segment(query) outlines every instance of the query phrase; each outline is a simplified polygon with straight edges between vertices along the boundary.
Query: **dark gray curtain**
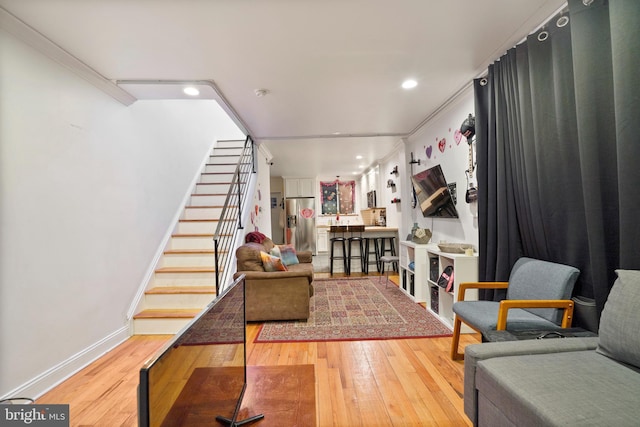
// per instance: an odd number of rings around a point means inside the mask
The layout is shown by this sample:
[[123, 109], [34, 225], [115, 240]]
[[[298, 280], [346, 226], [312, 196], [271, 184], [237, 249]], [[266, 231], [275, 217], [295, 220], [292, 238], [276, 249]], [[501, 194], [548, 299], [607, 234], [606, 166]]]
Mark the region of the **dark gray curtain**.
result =
[[[475, 80], [480, 246], [480, 280], [507, 280], [513, 263], [522, 255], [576, 266], [581, 272], [574, 294], [594, 299], [600, 313], [615, 278], [615, 268], [640, 269], [640, 224], [636, 224], [640, 217], [640, 103], [640, 0], [597, 0], [587, 7], [579, 0], [570, 0], [569, 11], [556, 17], [489, 67], [487, 77]], [[503, 295], [486, 292], [480, 296], [485, 299], [501, 299]], [[567, 17], [569, 24], [559, 27]]]

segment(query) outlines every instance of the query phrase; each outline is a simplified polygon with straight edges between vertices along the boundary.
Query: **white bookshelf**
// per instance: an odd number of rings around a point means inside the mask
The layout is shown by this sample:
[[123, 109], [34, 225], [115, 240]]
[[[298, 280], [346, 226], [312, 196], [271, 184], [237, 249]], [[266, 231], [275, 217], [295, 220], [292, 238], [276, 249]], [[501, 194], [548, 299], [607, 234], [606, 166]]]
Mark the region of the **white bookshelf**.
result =
[[[463, 254], [448, 253], [440, 251], [437, 245], [433, 244], [422, 245], [407, 241], [400, 241], [400, 289], [415, 301], [426, 303], [426, 308], [448, 327], [452, 329], [454, 317], [452, 307], [458, 296], [459, 284], [465, 282], [476, 282], [478, 278], [478, 259], [477, 254], [470, 256]], [[450, 293], [437, 285], [437, 280], [442, 272], [448, 266], [453, 266], [454, 272], [454, 284], [453, 289]], [[465, 292], [465, 300], [477, 300], [478, 293], [476, 289]], [[463, 324], [461, 332], [468, 333], [475, 332]], [[413, 262], [413, 270], [408, 266]]]
[[[426, 285], [428, 276], [427, 261], [427, 245], [416, 244], [410, 241], [401, 241], [399, 251], [399, 259], [400, 289], [416, 302], [427, 302], [427, 290]], [[412, 262], [414, 267], [410, 268]]]

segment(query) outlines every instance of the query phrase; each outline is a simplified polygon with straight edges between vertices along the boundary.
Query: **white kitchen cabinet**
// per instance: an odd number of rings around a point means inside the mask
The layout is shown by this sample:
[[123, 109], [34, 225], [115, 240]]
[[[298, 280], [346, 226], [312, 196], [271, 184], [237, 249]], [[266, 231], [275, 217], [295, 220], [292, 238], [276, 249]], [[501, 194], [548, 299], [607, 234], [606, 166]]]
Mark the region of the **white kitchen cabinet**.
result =
[[328, 229], [326, 228], [318, 228], [317, 230], [317, 234], [316, 249], [318, 253], [323, 252], [328, 252]]
[[315, 178], [285, 178], [285, 197], [289, 198], [300, 197], [315, 197]]

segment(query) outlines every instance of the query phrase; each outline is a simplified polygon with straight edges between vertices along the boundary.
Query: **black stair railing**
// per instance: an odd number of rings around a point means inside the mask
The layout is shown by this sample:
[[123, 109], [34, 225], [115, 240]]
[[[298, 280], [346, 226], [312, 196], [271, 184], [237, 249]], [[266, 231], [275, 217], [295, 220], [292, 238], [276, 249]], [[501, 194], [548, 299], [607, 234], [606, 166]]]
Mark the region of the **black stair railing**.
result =
[[255, 146], [251, 137], [247, 136], [237, 163], [214, 235], [215, 278], [216, 294], [220, 294], [222, 278], [227, 277], [232, 268], [231, 264], [233, 247], [238, 231], [243, 229], [242, 221], [243, 205], [247, 200], [249, 183], [252, 174], [256, 173], [255, 160]]

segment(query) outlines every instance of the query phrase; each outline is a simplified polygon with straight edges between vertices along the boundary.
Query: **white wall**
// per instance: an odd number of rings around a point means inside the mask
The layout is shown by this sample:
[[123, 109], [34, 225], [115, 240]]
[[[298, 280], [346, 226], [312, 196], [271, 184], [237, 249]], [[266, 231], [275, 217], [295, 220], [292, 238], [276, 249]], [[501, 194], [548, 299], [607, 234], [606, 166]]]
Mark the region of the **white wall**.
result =
[[[468, 168], [469, 147], [464, 136], [456, 143], [455, 133], [469, 113], [474, 114], [474, 100], [473, 89], [470, 87], [444, 108], [414, 135], [404, 142], [404, 147], [400, 147], [395, 154], [388, 157], [380, 167], [380, 174], [384, 183], [382, 192], [384, 204], [387, 208], [388, 225], [399, 225], [399, 235], [402, 240], [409, 234], [414, 222], [433, 231], [432, 242], [438, 243], [439, 241], [472, 243], [477, 249], [478, 242], [477, 211], [477, 203], [468, 204], [464, 201], [467, 184], [465, 172]], [[418, 207], [411, 209], [411, 184], [409, 179], [411, 172], [409, 163], [411, 151], [421, 164], [413, 166], [413, 175], [440, 163], [447, 182], [457, 184], [457, 207], [459, 218], [454, 219], [438, 218], [425, 218]], [[386, 181], [390, 178], [396, 182], [396, 191], [386, 188]], [[439, 150], [438, 144], [442, 139], [446, 140], [444, 153]], [[398, 164], [399, 176], [390, 175], [391, 169]], [[400, 206], [389, 203], [393, 197], [401, 198]], [[431, 146], [431, 157], [427, 157], [427, 150]]]
[[0, 397], [17, 394], [34, 397], [127, 336], [127, 310], [201, 162], [216, 139], [245, 138], [213, 101], [139, 101], [128, 107], [121, 105], [72, 73], [0, 30], [0, 196]]
[[271, 191], [270, 172], [270, 164], [272, 156], [264, 145], [259, 145], [256, 158], [257, 180], [251, 207], [250, 222], [245, 228], [245, 234], [254, 231], [259, 231], [267, 236], [271, 236], [271, 219], [270, 196]]
[[[404, 150], [398, 150], [388, 157], [386, 161], [380, 165], [380, 174], [381, 188], [377, 195], [378, 203], [379, 206], [386, 206], [386, 224], [390, 227], [400, 227], [402, 220], [402, 209], [410, 209], [410, 204], [407, 199], [402, 199], [402, 190], [408, 183], [406, 179], [406, 174], [401, 172], [404, 162]], [[387, 183], [389, 179], [393, 180], [395, 187], [387, 187]], [[397, 165], [399, 173], [396, 175], [391, 173]], [[400, 199], [400, 203], [390, 203], [394, 198]], [[405, 240], [406, 234], [400, 233], [401, 240]]]

